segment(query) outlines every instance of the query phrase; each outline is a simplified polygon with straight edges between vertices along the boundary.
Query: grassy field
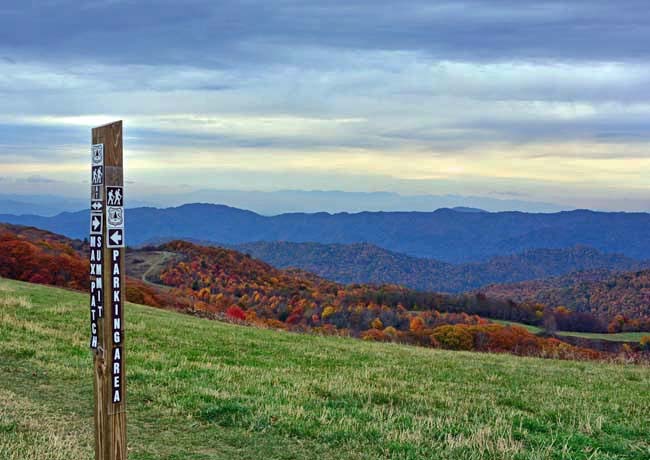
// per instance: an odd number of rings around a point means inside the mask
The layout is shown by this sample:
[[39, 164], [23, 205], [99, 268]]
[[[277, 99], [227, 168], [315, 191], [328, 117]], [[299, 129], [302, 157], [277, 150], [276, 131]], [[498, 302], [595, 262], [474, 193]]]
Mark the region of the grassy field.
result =
[[[127, 365], [129, 458], [133, 460], [282, 459], [523, 459], [650, 459], [650, 368], [598, 363], [568, 362], [446, 351], [286, 333], [228, 325], [146, 307], [127, 305]], [[0, 279], [0, 460], [63, 460], [92, 459], [92, 387], [90, 354], [88, 348], [88, 309], [85, 295]]]
[[[579, 337], [592, 339], [603, 340], [618, 342], [639, 342], [643, 336], [650, 335], [648, 332], [643, 333], [635, 332], [617, 333], [613, 334], [601, 333], [587, 333], [564, 331], [558, 331], [556, 335], [571, 337]], [[491, 320], [496, 323], [506, 325], [515, 325], [523, 327], [532, 333], [536, 334], [542, 331], [541, 327], [508, 321], [498, 320]]]
[[569, 332], [558, 332], [558, 335], [563, 336], [583, 337], [584, 338], [603, 340], [621, 342], [634, 342], [638, 343], [643, 336], [650, 335], [650, 333], [644, 332], [646, 333], [631, 332], [611, 334], [599, 333], [591, 333]]
[[491, 321], [498, 324], [507, 325], [517, 326], [522, 327], [532, 333], [535, 334], [542, 332], [542, 328], [532, 325], [510, 321], [502, 320], [490, 319], [490, 321]]

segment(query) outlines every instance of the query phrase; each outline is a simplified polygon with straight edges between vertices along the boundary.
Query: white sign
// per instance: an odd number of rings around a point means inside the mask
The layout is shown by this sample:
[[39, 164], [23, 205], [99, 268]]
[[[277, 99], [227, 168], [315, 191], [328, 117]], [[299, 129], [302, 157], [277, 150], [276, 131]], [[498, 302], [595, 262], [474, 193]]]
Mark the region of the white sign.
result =
[[104, 179], [104, 173], [103, 166], [93, 166], [92, 169], [92, 185], [100, 185], [103, 183]]
[[90, 233], [93, 234], [101, 234], [103, 229], [102, 225], [103, 221], [103, 215], [100, 213], [95, 213], [91, 212], [90, 217]]
[[123, 201], [124, 203], [123, 186], [106, 186], [106, 206], [122, 207], [124, 206]]
[[124, 229], [119, 228], [117, 229], [109, 229], [107, 239], [107, 248], [120, 248], [125, 246], [124, 241]]
[[123, 326], [122, 322], [123, 312], [121, 284], [123, 280], [121, 272], [121, 251], [116, 249], [110, 252], [111, 300], [112, 320], [112, 335], [113, 349], [111, 370], [112, 384], [112, 402], [116, 404], [123, 402], [123, 368], [122, 364]]
[[95, 165], [103, 165], [104, 161], [104, 144], [95, 144], [91, 146], [92, 160], [92, 164]]
[[107, 209], [107, 228], [124, 228], [124, 207], [115, 207], [109, 206]]

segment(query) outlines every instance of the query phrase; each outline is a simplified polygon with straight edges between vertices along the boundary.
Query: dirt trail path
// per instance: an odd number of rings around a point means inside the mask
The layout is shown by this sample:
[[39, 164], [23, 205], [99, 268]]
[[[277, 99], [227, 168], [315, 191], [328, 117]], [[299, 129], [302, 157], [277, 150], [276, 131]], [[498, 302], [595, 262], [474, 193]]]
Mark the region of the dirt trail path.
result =
[[171, 252], [159, 252], [159, 257], [153, 260], [151, 265], [142, 275], [141, 279], [145, 282], [151, 284], [155, 284], [148, 279], [148, 277], [155, 273], [158, 274], [162, 271], [167, 262], [168, 262], [176, 256], [176, 254]]
[[158, 279], [160, 274], [167, 264], [175, 259], [181, 259], [178, 253], [164, 251], [141, 251], [127, 254], [127, 273], [131, 276], [141, 279], [145, 283], [160, 288], [167, 288], [167, 287], [152, 280]]

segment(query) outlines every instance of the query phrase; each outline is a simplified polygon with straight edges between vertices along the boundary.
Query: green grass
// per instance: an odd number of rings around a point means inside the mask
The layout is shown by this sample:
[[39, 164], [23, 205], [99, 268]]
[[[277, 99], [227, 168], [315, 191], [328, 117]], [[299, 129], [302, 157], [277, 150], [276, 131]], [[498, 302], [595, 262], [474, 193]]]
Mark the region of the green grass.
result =
[[[521, 358], [510, 356], [445, 351], [285, 333], [223, 324], [141, 306], [127, 305], [128, 444], [130, 460], [285, 459], [518, 459], [650, 459], [650, 371], [648, 367]], [[67, 291], [0, 280], [0, 460], [47, 460], [92, 459], [92, 386], [88, 331], [87, 296]]]
[[532, 325], [510, 321], [502, 320], [490, 319], [490, 321], [499, 324], [506, 326], [510, 325], [513, 326], [517, 326], [522, 327], [532, 333], [535, 334], [542, 332], [542, 328]]
[[591, 333], [569, 332], [558, 332], [558, 335], [565, 336], [581, 337], [585, 338], [603, 340], [619, 342], [634, 342], [638, 343], [643, 336], [650, 336], [650, 333], [646, 332], [645, 333], [631, 332], [611, 334], [601, 333]]
[[[566, 331], [558, 331], [556, 335], [571, 337], [579, 337], [592, 339], [603, 340], [618, 342], [639, 342], [643, 336], [650, 335], [648, 332], [633, 332], [609, 334], [607, 333], [586, 333]], [[542, 332], [542, 328], [536, 326], [504, 320], [491, 320], [492, 322], [504, 325], [514, 325], [522, 327], [535, 334]]]

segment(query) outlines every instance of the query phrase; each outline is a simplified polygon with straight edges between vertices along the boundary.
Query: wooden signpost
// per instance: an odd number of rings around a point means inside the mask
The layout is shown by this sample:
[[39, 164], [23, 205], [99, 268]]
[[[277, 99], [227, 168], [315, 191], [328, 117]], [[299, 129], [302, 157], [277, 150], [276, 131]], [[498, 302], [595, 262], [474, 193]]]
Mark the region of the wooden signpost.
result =
[[122, 122], [120, 121], [92, 129], [91, 168], [90, 241], [90, 345], [94, 356], [95, 460], [127, 460], [126, 435], [124, 316], [125, 279], [124, 246], [124, 200]]

